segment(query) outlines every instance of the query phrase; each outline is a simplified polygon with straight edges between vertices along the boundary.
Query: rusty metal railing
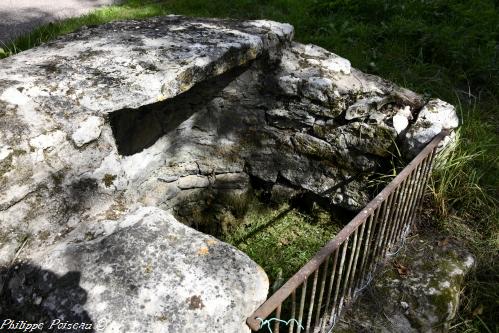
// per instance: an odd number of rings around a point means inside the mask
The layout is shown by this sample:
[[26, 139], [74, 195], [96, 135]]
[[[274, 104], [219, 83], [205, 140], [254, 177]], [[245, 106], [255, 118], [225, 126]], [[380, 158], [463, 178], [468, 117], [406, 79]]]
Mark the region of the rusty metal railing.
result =
[[246, 322], [253, 331], [257, 331], [264, 326], [272, 329], [274, 333], [286, 330], [290, 333], [331, 332], [343, 308], [353, 302], [361, 290], [369, 283], [377, 268], [397, 245], [405, 239], [421, 205], [423, 194], [429, 178], [438, 145], [448, 133], [444, 131], [432, 140], [383, 190], [307, 263], [249, 317]]

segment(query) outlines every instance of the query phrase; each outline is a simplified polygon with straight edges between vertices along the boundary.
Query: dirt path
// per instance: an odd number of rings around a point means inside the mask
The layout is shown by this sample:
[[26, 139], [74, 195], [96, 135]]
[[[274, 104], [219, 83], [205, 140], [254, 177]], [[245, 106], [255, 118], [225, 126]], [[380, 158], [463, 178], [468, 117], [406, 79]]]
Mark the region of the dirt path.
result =
[[28, 32], [39, 25], [50, 22], [55, 20], [84, 14], [98, 7], [119, 2], [118, 0], [0, 0], [0, 47], [6, 42], [16, 37], [17, 35]]

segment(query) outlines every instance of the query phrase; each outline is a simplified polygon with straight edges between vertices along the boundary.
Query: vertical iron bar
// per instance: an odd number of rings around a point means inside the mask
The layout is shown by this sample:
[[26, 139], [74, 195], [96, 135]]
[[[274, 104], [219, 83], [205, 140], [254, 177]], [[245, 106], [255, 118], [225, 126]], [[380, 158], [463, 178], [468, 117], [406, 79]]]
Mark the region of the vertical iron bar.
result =
[[323, 325], [322, 331], [324, 330], [326, 321], [326, 317], [329, 311], [330, 305], [330, 299], [333, 287], [333, 283], [335, 282], [335, 276], [337, 268], [337, 261], [338, 257], [339, 249], [336, 249], [334, 254], [333, 265], [332, 264], [333, 269], [331, 273], [328, 290], [328, 292], [325, 305], [326, 307], [324, 312]]
[[387, 199], [383, 202], [382, 206], [382, 210], [381, 217], [377, 223], [378, 226], [376, 232], [377, 230], [376, 236], [374, 239], [375, 243], [371, 258], [371, 263], [369, 267], [371, 271], [371, 269], [376, 266], [376, 255], [382, 239], [386, 225], [385, 221], [389, 212], [389, 205], [390, 207], [394, 197], [394, 193], [392, 192]]
[[401, 194], [399, 200], [395, 215], [394, 216], [393, 223], [393, 227], [391, 233], [389, 235], [382, 253], [382, 256], [385, 257], [387, 253], [390, 249], [392, 245], [392, 241], [395, 233], [398, 228], [403, 211], [409, 195], [411, 184], [410, 180], [412, 172], [403, 182], [399, 188]]
[[403, 191], [405, 180], [396, 189], [394, 193], [395, 198], [391, 204], [386, 224], [388, 229], [385, 233], [382, 239], [381, 244], [378, 250], [377, 257], [379, 260], [383, 261], [385, 257], [385, 252], [387, 244], [388, 238], [393, 228], [394, 222], [394, 218], [397, 214], [399, 207], [403, 194], [402, 189]]
[[405, 212], [407, 209], [407, 207], [410, 202], [413, 191], [413, 183], [414, 179], [413, 174], [412, 172], [411, 174], [409, 174], [405, 181], [405, 190], [404, 199], [400, 207], [399, 208], [399, 213], [396, 222], [396, 226], [394, 230], [394, 232], [389, 240], [389, 247], [391, 248], [393, 245], [396, 238], [396, 235], [399, 228], [403, 223], [404, 219]]
[[[378, 219], [381, 210], [381, 206], [378, 206], [373, 214], [370, 215], [368, 222], [369, 223], [368, 228], [368, 234], [361, 265], [361, 273], [358, 285], [357, 285], [356, 289], [360, 288], [361, 284], [365, 281], [366, 275], [370, 273], [366, 269], [367, 259], [371, 253], [369, 250], [371, 250], [371, 244], [373, 236], [375, 233], [374, 231], [376, 226], [376, 222]], [[374, 229], [373, 227], [374, 224]]]
[[369, 249], [368, 255], [366, 261], [366, 271], [367, 277], [368, 279], [370, 274], [376, 269], [376, 257], [375, 257], [381, 234], [384, 219], [386, 218], [387, 211], [387, 207], [391, 200], [393, 199], [391, 193], [380, 206], [379, 209], [379, 214], [378, 218], [373, 221], [372, 240], [372, 248]]
[[[276, 310], [276, 313], [275, 317], [276, 319], [280, 319], [281, 313], [282, 304], [283, 303], [279, 304]], [[278, 320], [276, 320], [274, 326], [274, 331], [275, 333], [279, 333], [280, 323]]]
[[355, 258], [354, 256], [352, 271], [349, 284], [348, 285], [347, 294], [347, 298], [350, 299], [352, 294], [352, 289], [355, 284], [355, 276], [357, 270], [357, 266], [360, 250], [361, 252], [361, 246], [364, 238], [365, 226], [365, 220], [363, 224], [362, 222], [360, 233], [360, 237], [359, 240], [357, 244], [357, 248], [355, 252]]
[[316, 289], [317, 285], [319, 269], [317, 268], [314, 273], [314, 277], [311, 295], [310, 297], [309, 308], [305, 330], [306, 333], [308, 333], [310, 329], [310, 324], [311, 324], [314, 306]]
[[399, 192], [397, 189], [391, 193], [390, 199], [388, 202], [382, 223], [382, 228], [378, 237], [377, 246], [373, 254], [373, 264], [375, 268], [382, 259], [381, 255], [385, 241], [388, 227], [391, 222], [391, 218], [393, 214], [394, 208], [398, 199]]
[[364, 265], [370, 241], [370, 229], [372, 224], [373, 218], [373, 214], [376, 212], [373, 212], [367, 219], [367, 226], [365, 234], [365, 240], [362, 247], [361, 251], [359, 254], [359, 260], [360, 258], [359, 265], [358, 276], [359, 276], [355, 283], [353, 285], [354, 296], [355, 298], [356, 291], [361, 283], [362, 283], [362, 279], [364, 274]]
[[419, 209], [423, 201], [423, 200], [428, 182], [432, 171], [434, 159], [436, 154], [436, 149], [438, 148], [434, 148], [432, 152], [429, 156], [426, 161], [426, 166], [425, 171], [423, 175], [422, 184], [417, 200], [415, 201], [415, 205], [413, 210], [409, 219], [409, 228], [413, 223], [416, 218]]
[[411, 208], [414, 201], [415, 196], [416, 192], [417, 180], [420, 170], [421, 164], [416, 167], [411, 174], [410, 193], [409, 192], [408, 202], [405, 206], [401, 217], [401, 221], [400, 225], [397, 229], [397, 231], [393, 238], [392, 242], [393, 244], [400, 243], [402, 239], [402, 231], [406, 228], [407, 222], [407, 216]]
[[[296, 313], [296, 289], [292, 291], [291, 298], [292, 304], [291, 315], [290, 319], [295, 319]], [[294, 326], [295, 322], [293, 321], [291, 321], [289, 325], [289, 332], [287, 333], [293, 333], [294, 329]]]
[[338, 315], [340, 315], [342, 308], [344, 303], [348, 303], [349, 300], [345, 300], [348, 285], [352, 267], [353, 260], [355, 255], [355, 253], [358, 237], [358, 227], [357, 227], [354, 232], [353, 243], [351, 249], [346, 273], [343, 285], [343, 288], [339, 304]]
[[411, 174], [412, 178], [410, 199], [405, 209], [404, 208], [404, 213], [402, 217], [402, 221], [401, 225], [398, 229], [396, 234], [395, 234], [393, 242], [400, 242], [404, 237], [405, 239], [404, 231], [407, 227], [409, 217], [413, 209], [415, 203], [417, 199], [419, 189], [420, 181], [423, 170], [425, 166], [425, 160], [423, 160]]
[[321, 281], [317, 310], [315, 323], [314, 327], [317, 327], [319, 324], [319, 322], [321, 315], [322, 300], [324, 295], [324, 293], [327, 277], [328, 268], [330, 256], [328, 256], [325, 261], [324, 269]]
[[299, 325], [297, 325], [297, 333], [300, 333], [301, 331], [301, 327], [303, 324], [303, 314], [304, 310], [306, 293], [307, 288], [307, 284], [308, 276], [304, 281], [302, 285], [302, 291], [301, 296], [299, 313], [299, 317], [298, 321]]
[[424, 179], [425, 179], [428, 172], [428, 163], [431, 158], [430, 156], [426, 156], [421, 162], [419, 166], [419, 172], [416, 179], [417, 185], [415, 191], [415, 195], [412, 201], [407, 214], [404, 228], [400, 230], [399, 238], [401, 239], [406, 236], [404, 233], [410, 230], [410, 227], [412, 223], [412, 220], [418, 208], [418, 204], [426, 186], [424, 183]]
[[336, 315], [335, 310], [336, 306], [338, 302], [338, 296], [341, 282], [341, 278], [343, 273], [344, 264], [346, 255], [346, 251], [348, 246], [349, 241], [349, 237], [347, 237], [344, 241], [342, 245], [343, 245], [342, 253], [340, 263], [339, 269], [338, 276], [336, 283], [335, 293], [333, 299], [333, 305], [331, 310], [330, 321], [330, 322], [334, 321]]
[[416, 203], [416, 208], [419, 208], [423, 200], [426, 188], [426, 187], [431, 176], [434, 161], [436, 154], [436, 148], [435, 148], [430, 155], [429, 158], [427, 162], [427, 167], [425, 171], [425, 173], [422, 180], [422, 188], [417, 202]]

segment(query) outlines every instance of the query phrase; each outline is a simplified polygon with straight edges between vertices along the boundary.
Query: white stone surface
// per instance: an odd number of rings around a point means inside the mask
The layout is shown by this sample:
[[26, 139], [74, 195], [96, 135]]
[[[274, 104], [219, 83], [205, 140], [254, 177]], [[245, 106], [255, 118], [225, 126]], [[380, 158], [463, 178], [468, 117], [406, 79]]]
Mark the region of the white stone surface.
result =
[[85, 120], [81, 123], [77, 130], [73, 133], [71, 137], [76, 146], [81, 147], [86, 144], [95, 140], [100, 136], [101, 132], [102, 125], [104, 124], [104, 118], [95, 116], [90, 116]]
[[[13, 299], [32, 293], [43, 295], [43, 299], [37, 307], [41, 311], [65, 314], [67, 321], [85, 321], [104, 326], [108, 330], [118, 324], [120, 332], [162, 332], [166, 333], [189, 332], [250, 332], [244, 321], [266, 298], [269, 282], [265, 272], [249, 258], [235, 248], [212, 237], [196, 231], [177, 221], [171, 214], [155, 207], [143, 207], [130, 213], [117, 222], [112, 232], [93, 235], [94, 239], [78, 243], [62, 243], [46, 250], [33, 258], [49, 274], [60, 278], [78, 272], [78, 281], [67, 279], [64, 286], [60, 280], [50, 285], [43, 282], [43, 272], [33, 272], [27, 264], [14, 269], [7, 282], [12, 287], [10, 295]], [[81, 309], [81, 313], [71, 313], [71, 309]], [[74, 296], [82, 294], [86, 290], [85, 297]]]

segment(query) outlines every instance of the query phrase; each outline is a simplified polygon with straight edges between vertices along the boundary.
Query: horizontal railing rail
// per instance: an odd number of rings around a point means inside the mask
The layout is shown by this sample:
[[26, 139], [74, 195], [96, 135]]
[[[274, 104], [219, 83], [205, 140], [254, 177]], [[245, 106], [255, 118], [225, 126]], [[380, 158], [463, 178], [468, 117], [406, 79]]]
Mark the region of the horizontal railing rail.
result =
[[421, 205], [425, 189], [430, 176], [437, 148], [439, 144], [449, 132], [443, 130], [361, 211], [306, 264], [252, 314], [247, 320], [247, 324], [254, 332], [265, 326], [272, 329], [273, 333], [277, 333], [282, 329], [287, 329], [289, 333], [314, 332], [331, 332], [342, 310], [353, 302], [359, 293], [371, 280], [378, 267], [391, 252], [407, 235]]

